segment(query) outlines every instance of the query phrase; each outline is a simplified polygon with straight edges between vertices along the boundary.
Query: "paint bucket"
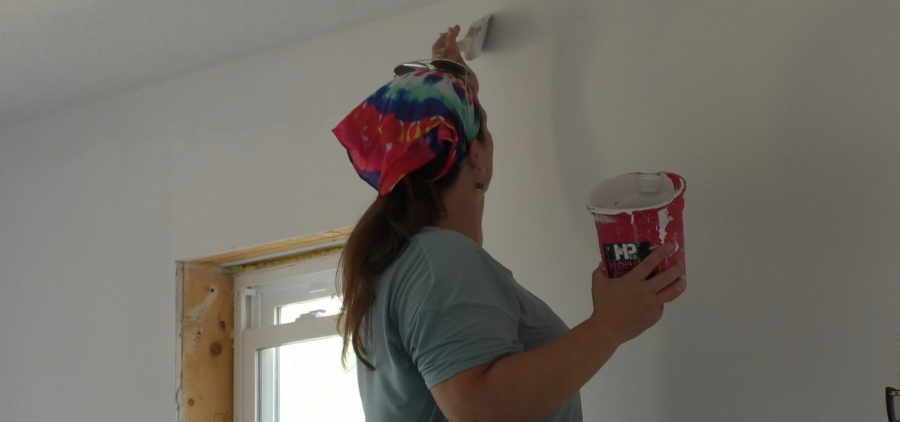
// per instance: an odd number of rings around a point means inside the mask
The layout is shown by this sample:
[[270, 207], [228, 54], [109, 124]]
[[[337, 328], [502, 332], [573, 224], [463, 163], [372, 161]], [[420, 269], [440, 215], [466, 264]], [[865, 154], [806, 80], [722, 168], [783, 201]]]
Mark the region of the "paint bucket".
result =
[[683, 195], [686, 188], [686, 182], [682, 177], [672, 173], [634, 173], [622, 175], [602, 182], [592, 193], [588, 207], [594, 217], [600, 244], [601, 262], [604, 273], [610, 278], [617, 278], [626, 274], [657, 247], [665, 243], [674, 243], [677, 250], [659, 265], [653, 275], [666, 269], [677, 263], [685, 263], [682, 213], [684, 205]]

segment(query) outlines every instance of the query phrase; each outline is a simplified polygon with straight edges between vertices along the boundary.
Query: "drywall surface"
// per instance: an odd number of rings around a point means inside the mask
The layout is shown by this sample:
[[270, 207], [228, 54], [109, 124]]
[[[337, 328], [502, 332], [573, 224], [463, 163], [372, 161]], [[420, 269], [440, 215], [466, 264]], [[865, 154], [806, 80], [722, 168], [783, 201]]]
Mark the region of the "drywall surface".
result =
[[388, 79], [396, 62], [429, 56], [432, 39], [445, 27], [495, 13], [484, 55], [473, 64], [483, 84], [482, 98], [496, 144], [494, 180], [487, 195], [485, 247], [573, 326], [590, 315], [590, 277], [599, 255], [587, 202], [591, 188], [605, 178], [632, 171], [673, 170], [687, 179], [685, 220], [689, 291], [667, 308], [663, 322], [624, 346], [583, 390], [585, 421], [837, 421], [883, 419], [883, 387], [900, 383], [900, 331], [896, 317], [900, 247], [900, 190], [894, 184], [900, 116], [900, 3], [793, 0], [777, 2], [481, 1], [445, 2], [0, 129], [0, 356], [0, 404], [4, 420], [175, 420], [175, 262], [353, 224], [375, 195], [355, 174], [329, 131], [349, 110]]

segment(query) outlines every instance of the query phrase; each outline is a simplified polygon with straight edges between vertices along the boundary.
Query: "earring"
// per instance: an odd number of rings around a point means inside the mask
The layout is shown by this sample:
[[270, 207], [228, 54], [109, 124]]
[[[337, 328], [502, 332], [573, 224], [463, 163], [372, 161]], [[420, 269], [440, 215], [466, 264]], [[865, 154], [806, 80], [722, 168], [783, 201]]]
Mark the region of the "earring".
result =
[[[484, 167], [480, 167], [476, 169], [475, 170], [475, 175], [479, 177], [480, 177], [486, 174], [486, 170]], [[476, 190], [481, 192], [485, 190], [485, 184], [477, 181], [476, 186]]]

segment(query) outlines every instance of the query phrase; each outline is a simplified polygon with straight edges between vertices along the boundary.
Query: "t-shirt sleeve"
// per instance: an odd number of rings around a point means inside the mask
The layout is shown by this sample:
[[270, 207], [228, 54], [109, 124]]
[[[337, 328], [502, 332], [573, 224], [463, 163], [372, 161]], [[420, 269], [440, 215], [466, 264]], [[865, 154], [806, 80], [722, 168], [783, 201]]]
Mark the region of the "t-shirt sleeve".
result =
[[400, 330], [403, 343], [429, 389], [453, 376], [465, 370], [523, 350], [518, 333], [519, 314], [518, 301], [514, 289], [483, 251], [458, 249], [452, 252], [452, 261], [443, 262], [440, 256], [431, 260], [430, 273], [431, 280], [421, 285], [428, 287], [418, 298], [414, 311], [409, 312], [407, 319], [402, 317]]

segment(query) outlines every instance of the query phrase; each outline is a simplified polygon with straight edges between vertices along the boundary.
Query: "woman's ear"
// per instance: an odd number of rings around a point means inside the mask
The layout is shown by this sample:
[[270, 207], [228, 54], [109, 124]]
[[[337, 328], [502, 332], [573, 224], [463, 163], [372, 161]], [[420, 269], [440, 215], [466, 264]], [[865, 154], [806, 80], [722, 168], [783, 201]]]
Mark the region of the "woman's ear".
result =
[[480, 162], [480, 155], [479, 146], [477, 142], [473, 142], [471, 146], [470, 145], [470, 150], [466, 157], [466, 159], [471, 166], [475, 168], [483, 167]]

